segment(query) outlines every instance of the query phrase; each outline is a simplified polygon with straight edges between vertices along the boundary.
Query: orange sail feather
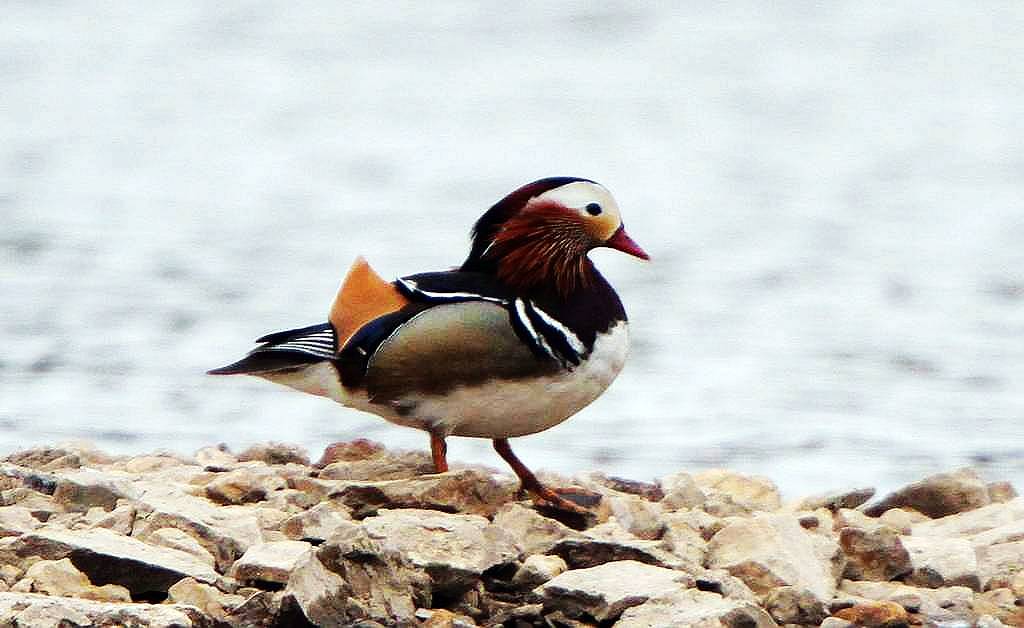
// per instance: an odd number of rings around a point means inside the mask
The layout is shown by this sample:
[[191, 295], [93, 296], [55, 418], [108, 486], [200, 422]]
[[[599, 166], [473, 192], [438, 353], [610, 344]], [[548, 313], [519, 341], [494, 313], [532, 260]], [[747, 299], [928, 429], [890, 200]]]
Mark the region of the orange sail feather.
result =
[[410, 302], [392, 283], [386, 281], [377, 274], [363, 257], [359, 255], [354, 262], [344, 280], [330, 309], [329, 320], [334, 327], [337, 335], [339, 352], [354, 334], [367, 323], [383, 315], [399, 310]]

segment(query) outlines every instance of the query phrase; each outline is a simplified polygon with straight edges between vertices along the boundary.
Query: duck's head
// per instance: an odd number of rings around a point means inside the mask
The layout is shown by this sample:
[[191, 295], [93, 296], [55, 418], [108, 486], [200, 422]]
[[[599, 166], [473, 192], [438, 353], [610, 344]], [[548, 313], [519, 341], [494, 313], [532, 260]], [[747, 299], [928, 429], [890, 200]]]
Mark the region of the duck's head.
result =
[[607, 189], [594, 181], [572, 177], [553, 177], [536, 181], [518, 188], [490, 208], [477, 222], [473, 231], [473, 246], [469, 257], [463, 265], [462, 270], [495, 272], [501, 279], [513, 287], [525, 289], [548, 281], [560, 292], [565, 293], [586, 285], [592, 272], [587, 253], [594, 248], [609, 247], [645, 260], [650, 258], [625, 231], [617, 203]]

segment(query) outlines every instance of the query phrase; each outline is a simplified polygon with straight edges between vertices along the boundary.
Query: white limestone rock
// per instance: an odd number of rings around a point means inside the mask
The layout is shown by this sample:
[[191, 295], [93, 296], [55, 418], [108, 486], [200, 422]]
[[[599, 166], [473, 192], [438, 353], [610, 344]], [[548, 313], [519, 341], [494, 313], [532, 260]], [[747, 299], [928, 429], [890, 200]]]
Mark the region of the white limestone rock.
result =
[[376, 516], [365, 519], [362, 527], [370, 538], [378, 542], [384, 550], [397, 552], [408, 559], [413, 565], [426, 571], [431, 577], [437, 590], [467, 588], [485, 571], [495, 566], [510, 563], [516, 559], [518, 552], [513, 539], [506, 531], [478, 515], [453, 515], [430, 510], [402, 509], [398, 510], [381, 510]]
[[545, 609], [549, 611], [562, 611], [571, 617], [587, 616], [599, 622], [614, 621], [628, 608], [642, 604], [653, 598], [688, 589], [694, 584], [693, 578], [686, 573], [629, 560], [604, 563], [595, 567], [567, 571], [537, 588], [536, 592], [543, 596]]
[[845, 562], [839, 546], [833, 538], [809, 532], [801, 527], [796, 516], [785, 514], [774, 515], [759, 514], [749, 518], [736, 518], [729, 520], [725, 527], [712, 538], [708, 548], [708, 566], [725, 569], [742, 580], [758, 594], [763, 594], [778, 586], [792, 586], [810, 591], [821, 600], [829, 600], [834, 593]]
[[640, 605], [629, 608], [623, 612], [619, 621], [614, 624], [616, 628], [776, 628], [776, 624], [768, 613], [753, 603], [729, 599], [717, 594], [693, 589], [675, 591], [652, 598]]
[[313, 551], [310, 543], [303, 541], [286, 540], [258, 544], [251, 546], [240, 559], [235, 562], [231, 569], [230, 575], [243, 582], [261, 582], [286, 583], [295, 567], [305, 556]]
[[80, 599], [55, 597], [40, 594], [7, 592], [0, 594], [0, 625], [38, 628], [64, 626], [99, 628], [119, 626], [131, 626], [135, 628], [213, 628], [213, 621], [198, 609], [188, 606], [114, 603]]
[[932, 588], [947, 586], [966, 586], [974, 590], [980, 590], [977, 559], [975, 549], [967, 540], [959, 538], [946, 538], [903, 536], [901, 540], [909, 555], [912, 571], [908, 578], [908, 582]]
[[122, 586], [111, 584], [96, 586], [92, 584], [87, 576], [76, 568], [69, 559], [65, 558], [57, 561], [42, 560], [30, 565], [25, 574], [25, 578], [31, 581], [31, 591], [56, 596], [75, 597], [100, 601], [119, 602], [131, 602], [131, 597], [128, 589]]
[[521, 587], [533, 588], [547, 582], [565, 572], [568, 568], [564, 560], [558, 556], [538, 555], [531, 555], [526, 559], [513, 576], [512, 583]]
[[772, 481], [763, 477], [746, 475], [723, 469], [713, 469], [694, 475], [694, 481], [708, 499], [700, 506], [711, 514], [722, 516], [745, 514], [756, 512], [773, 512], [781, 508], [781, 499], [778, 489]]
[[187, 576], [209, 583], [215, 582], [219, 576], [210, 566], [197, 560], [194, 556], [177, 550], [153, 546], [104, 528], [69, 530], [48, 527], [38, 529], [17, 539], [14, 549], [21, 556], [35, 555], [52, 561], [74, 555], [76, 566], [93, 580], [125, 586], [135, 595], [166, 591], [175, 582]]

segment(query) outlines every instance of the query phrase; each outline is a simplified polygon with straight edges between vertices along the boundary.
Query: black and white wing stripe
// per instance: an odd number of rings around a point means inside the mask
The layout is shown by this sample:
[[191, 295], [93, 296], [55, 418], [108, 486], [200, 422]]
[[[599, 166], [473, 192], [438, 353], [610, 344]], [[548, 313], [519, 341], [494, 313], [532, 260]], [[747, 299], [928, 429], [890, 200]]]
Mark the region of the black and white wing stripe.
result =
[[333, 328], [328, 322], [308, 327], [269, 334], [257, 340], [260, 345], [249, 352], [247, 356], [235, 363], [209, 371], [207, 373], [220, 375], [237, 374], [254, 374], [287, 371], [303, 368], [311, 364], [334, 358], [336, 341]]
[[334, 331], [329, 322], [300, 329], [268, 335], [256, 340], [263, 345], [252, 350], [250, 354], [273, 351], [290, 351], [304, 353], [317, 358], [330, 359], [335, 356], [336, 348], [336, 340]]

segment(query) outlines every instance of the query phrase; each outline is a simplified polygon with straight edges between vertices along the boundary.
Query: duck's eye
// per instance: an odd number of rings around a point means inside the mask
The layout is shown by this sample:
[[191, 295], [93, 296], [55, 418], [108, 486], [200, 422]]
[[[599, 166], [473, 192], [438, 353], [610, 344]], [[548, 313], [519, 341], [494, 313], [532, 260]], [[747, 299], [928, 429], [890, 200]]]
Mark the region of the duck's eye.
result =
[[597, 216], [601, 214], [602, 210], [601, 206], [597, 203], [589, 203], [585, 208], [588, 213], [593, 216]]

